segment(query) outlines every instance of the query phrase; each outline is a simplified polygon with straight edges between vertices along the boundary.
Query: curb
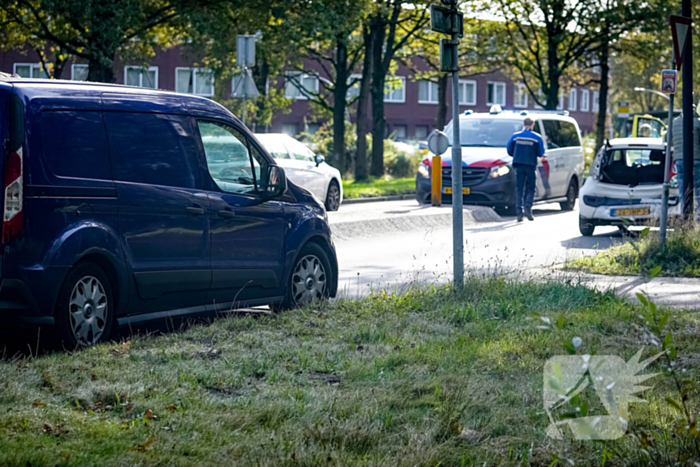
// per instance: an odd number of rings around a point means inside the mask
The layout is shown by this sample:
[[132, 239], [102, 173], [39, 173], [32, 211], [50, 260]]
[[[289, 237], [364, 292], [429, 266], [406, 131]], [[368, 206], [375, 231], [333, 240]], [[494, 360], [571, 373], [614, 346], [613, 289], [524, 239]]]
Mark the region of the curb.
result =
[[344, 204], [354, 204], [374, 202], [389, 201], [393, 201], [411, 199], [415, 199], [415, 192], [403, 195], [390, 196], [372, 197], [344, 199], [342, 202], [341, 206]]

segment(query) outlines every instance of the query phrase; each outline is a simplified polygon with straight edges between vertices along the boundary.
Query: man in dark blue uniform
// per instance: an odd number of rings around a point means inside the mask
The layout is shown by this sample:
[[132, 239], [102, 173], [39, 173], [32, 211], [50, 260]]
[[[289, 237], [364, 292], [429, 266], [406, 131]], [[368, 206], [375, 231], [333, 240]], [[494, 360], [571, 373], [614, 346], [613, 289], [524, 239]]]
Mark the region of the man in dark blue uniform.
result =
[[544, 144], [540, 135], [532, 131], [534, 127], [534, 121], [528, 117], [523, 120], [523, 130], [514, 134], [509, 141], [507, 147], [508, 154], [513, 157], [513, 167], [516, 173], [516, 200], [515, 205], [518, 223], [523, 221], [523, 213], [530, 221], [534, 220], [532, 213], [532, 207], [534, 198], [536, 178], [535, 172], [537, 165], [537, 159], [544, 156]]

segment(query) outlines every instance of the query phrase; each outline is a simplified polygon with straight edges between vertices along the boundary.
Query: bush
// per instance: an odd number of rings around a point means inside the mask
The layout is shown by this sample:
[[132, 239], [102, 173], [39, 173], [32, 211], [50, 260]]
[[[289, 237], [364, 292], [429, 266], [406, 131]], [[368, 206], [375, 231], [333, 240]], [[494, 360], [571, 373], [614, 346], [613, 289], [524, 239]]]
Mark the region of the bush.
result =
[[384, 141], [384, 170], [385, 174], [397, 178], [401, 178], [413, 176], [416, 172], [421, 159], [423, 155], [421, 151], [415, 150], [411, 152], [399, 148], [393, 140], [389, 139]]
[[[302, 133], [302, 137], [316, 154], [324, 156], [328, 164], [332, 166], [338, 166], [338, 158], [333, 151], [333, 127], [332, 122], [327, 122], [321, 126], [315, 134]], [[356, 155], [357, 142], [356, 133], [356, 125], [346, 122], [345, 129], [345, 172], [348, 173], [352, 172]]]

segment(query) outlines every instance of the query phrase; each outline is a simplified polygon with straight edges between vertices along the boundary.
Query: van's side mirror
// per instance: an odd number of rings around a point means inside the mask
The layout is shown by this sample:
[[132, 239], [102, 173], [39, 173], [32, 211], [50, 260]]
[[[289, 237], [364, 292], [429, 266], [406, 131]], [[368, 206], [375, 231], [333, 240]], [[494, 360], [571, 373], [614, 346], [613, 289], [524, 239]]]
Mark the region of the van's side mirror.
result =
[[326, 160], [325, 159], [323, 156], [319, 155], [315, 155], [315, 162], [317, 167], [322, 163]]
[[284, 171], [281, 167], [269, 165], [267, 169], [266, 180], [267, 182], [262, 196], [266, 199], [270, 199], [279, 197], [286, 191], [287, 185], [287, 180]]

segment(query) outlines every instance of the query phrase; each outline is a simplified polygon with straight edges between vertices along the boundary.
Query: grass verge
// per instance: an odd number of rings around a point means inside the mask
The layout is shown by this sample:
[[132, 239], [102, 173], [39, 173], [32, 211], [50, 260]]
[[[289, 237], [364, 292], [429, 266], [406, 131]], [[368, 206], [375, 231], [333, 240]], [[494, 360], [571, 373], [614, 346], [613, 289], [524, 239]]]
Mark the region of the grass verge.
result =
[[373, 197], [401, 195], [415, 193], [415, 177], [408, 177], [406, 178], [391, 178], [388, 180], [384, 178], [373, 179], [363, 182], [347, 181], [343, 181], [343, 194], [346, 199]]
[[[400, 296], [381, 294], [362, 300], [323, 304], [274, 316], [231, 317], [155, 337], [133, 337], [130, 341], [103, 345], [75, 353], [60, 353], [43, 357], [0, 361], [0, 465], [20, 466], [67, 465], [182, 465], [487, 466], [504, 465], [672, 465], [682, 439], [675, 434], [674, 412], [663, 399], [674, 392], [669, 377], [657, 377], [646, 384], [655, 388], [643, 394], [648, 404], [631, 404], [629, 435], [613, 442], [557, 441], [546, 437], [547, 418], [542, 407], [543, 365], [549, 357], [566, 353], [562, 345], [579, 336], [583, 343], [575, 352], [618, 355], [627, 360], [649, 340], [638, 306], [574, 283], [515, 282], [499, 279], [470, 279], [458, 294], [446, 287], [415, 290]], [[680, 353], [676, 369], [687, 366], [689, 377], [696, 378], [700, 346], [697, 312], [675, 314], [670, 321]], [[657, 363], [648, 372], [661, 371]]]
[[683, 228], [668, 232], [666, 251], [660, 249], [658, 232], [651, 232], [647, 229], [643, 230], [639, 239], [629, 238], [626, 243], [611, 248], [594, 256], [587, 256], [567, 261], [564, 268], [599, 274], [616, 275], [647, 275], [655, 268], [661, 266], [660, 275], [680, 277], [700, 277], [700, 230], [689, 228]]

